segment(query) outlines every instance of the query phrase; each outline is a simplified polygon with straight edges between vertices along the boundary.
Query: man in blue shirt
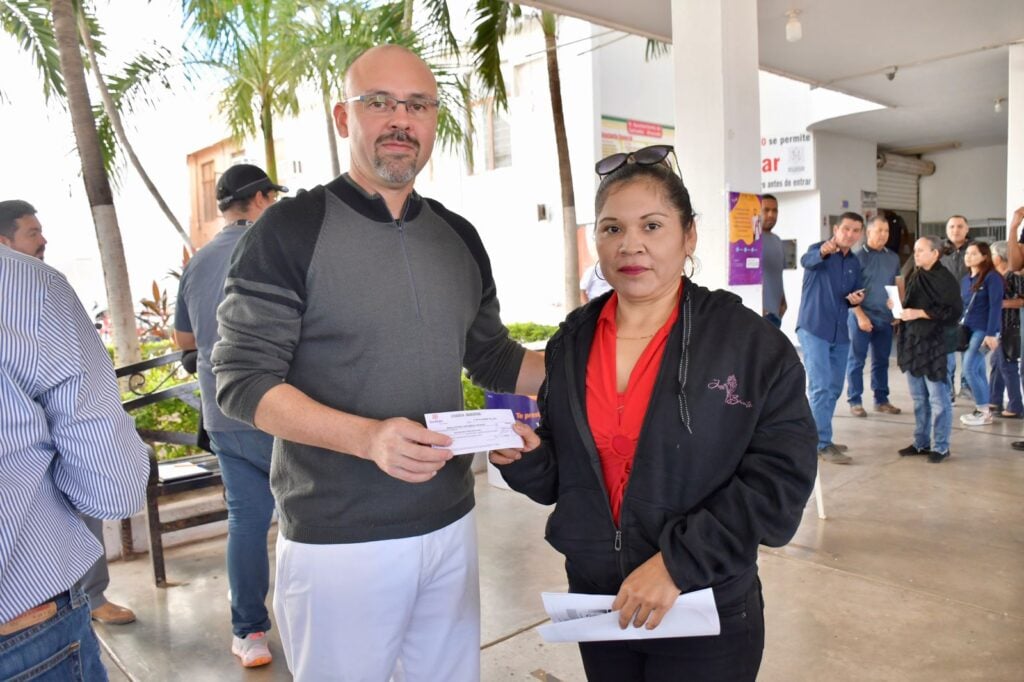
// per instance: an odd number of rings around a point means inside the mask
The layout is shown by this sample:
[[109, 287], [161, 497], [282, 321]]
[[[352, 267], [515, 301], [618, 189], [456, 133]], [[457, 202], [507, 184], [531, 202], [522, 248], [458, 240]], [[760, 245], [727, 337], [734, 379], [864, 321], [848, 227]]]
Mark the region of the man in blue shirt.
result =
[[826, 241], [813, 244], [800, 260], [804, 270], [801, 301], [797, 323], [797, 333], [803, 355], [808, 382], [808, 397], [818, 432], [818, 454], [822, 460], [838, 464], [848, 464], [851, 460], [832, 440], [832, 418], [836, 403], [842, 391], [849, 351], [847, 319], [849, 307], [861, 305], [864, 298], [862, 271], [860, 263], [850, 249], [859, 241], [863, 228], [863, 218], [855, 212], [844, 212], [833, 229], [833, 237]]
[[851, 308], [848, 318], [850, 341], [847, 380], [847, 395], [851, 413], [857, 417], [866, 417], [867, 413], [862, 404], [864, 366], [869, 346], [871, 350], [871, 386], [874, 396], [874, 411], [890, 414], [898, 414], [902, 411], [889, 402], [888, 368], [893, 336], [893, 317], [886, 304], [888, 298], [885, 286], [894, 284], [899, 271], [899, 257], [886, 247], [889, 234], [888, 220], [881, 215], [875, 217], [868, 226], [865, 245], [855, 253], [862, 267], [865, 295], [862, 304]]
[[265, 602], [269, 587], [269, 564], [267, 536], [274, 507], [269, 478], [273, 437], [223, 414], [215, 402], [216, 386], [211, 363], [212, 348], [219, 339], [216, 309], [224, 298], [224, 283], [234, 248], [245, 232], [287, 188], [274, 184], [263, 170], [254, 165], [240, 164], [227, 168], [217, 183], [218, 206], [225, 220], [225, 227], [192, 258], [183, 270], [177, 299], [174, 336], [178, 346], [185, 350], [197, 349], [204, 427], [208, 432], [212, 448], [218, 458], [225, 488], [228, 511], [227, 569], [230, 589], [233, 637], [232, 652], [245, 668], [269, 664], [272, 659], [265, 636], [271, 625]]
[[149, 467], [148, 451], [122, 407], [111, 361], [91, 321], [64, 276], [32, 255], [26, 255], [0, 243], [0, 471], [0, 642], [0, 679], [107, 679], [92, 626], [88, 599], [78, 583], [102, 553], [101, 546], [82, 521], [81, 514], [96, 518], [127, 518], [143, 507]]

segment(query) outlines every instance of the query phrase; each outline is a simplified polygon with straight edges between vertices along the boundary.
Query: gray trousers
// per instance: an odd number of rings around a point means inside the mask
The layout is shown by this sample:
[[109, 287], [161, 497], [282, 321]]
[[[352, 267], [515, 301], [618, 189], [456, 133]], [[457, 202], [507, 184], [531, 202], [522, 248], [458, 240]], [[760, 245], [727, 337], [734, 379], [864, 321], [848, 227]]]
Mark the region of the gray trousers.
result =
[[94, 609], [105, 604], [107, 600], [104, 593], [109, 584], [109, 575], [105, 551], [105, 544], [103, 538], [103, 521], [86, 516], [81, 514], [82, 520], [90, 531], [99, 541], [103, 549], [103, 554], [88, 570], [78, 582], [82, 589], [88, 596], [90, 603], [90, 608]]

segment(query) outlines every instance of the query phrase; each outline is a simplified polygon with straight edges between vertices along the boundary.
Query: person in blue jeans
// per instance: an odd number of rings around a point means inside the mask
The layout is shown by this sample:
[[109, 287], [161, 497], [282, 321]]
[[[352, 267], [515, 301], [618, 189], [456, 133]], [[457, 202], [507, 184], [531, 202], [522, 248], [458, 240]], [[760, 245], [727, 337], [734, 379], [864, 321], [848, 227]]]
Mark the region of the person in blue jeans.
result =
[[853, 460], [832, 439], [832, 416], [843, 386], [849, 353], [849, 338], [847, 324], [848, 308], [862, 304], [864, 299], [862, 267], [851, 249], [859, 241], [863, 228], [863, 218], [857, 213], [845, 212], [834, 227], [832, 239], [811, 245], [800, 261], [804, 269], [801, 301], [797, 322], [797, 333], [803, 355], [808, 384], [808, 397], [818, 433], [818, 454], [822, 460], [838, 464], [848, 464]]
[[875, 411], [888, 414], [900, 414], [901, 410], [889, 402], [888, 369], [893, 337], [893, 317], [887, 305], [888, 297], [885, 287], [894, 284], [900, 268], [899, 257], [886, 247], [889, 234], [888, 219], [880, 215], [871, 220], [867, 228], [866, 244], [854, 252], [862, 267], [865, 292], [863, 303], [850, 309], [848, 320], [850, 343], [847, 377], [847, 397], [851, 412], [856, 417], [868, 417], [862, 403], [864, 366], [869, 347], [871, 351], [871, 387], [873, 394]]
[[[1018, 363], [1021, 355], [1020, 332], [1020, 310], [1024, 303], [1024, 277], [1009, 269], [1007, 241], [998, 241], [991, 244], [993, 263], [997, 272], [1003, 277], [1005, 287], [1002, 305], [1002, 324], [999, 347], [991, 356], [989, 381], [990, 385], [989, 405], [994, 417], [1020, 418], [1024, 412]], [[1006, 397], [1005, 405], [1003, 399], [1004, 393]]]
[[917, 239], [914, 249], [914, 269], [907, 278], [897, 339], [897, 362], [907, 379], [914, 405], [915, 425], [913, 444], [898, 450], [900, 456], [925, 455], [930, 463], [940, 463], [950, 456], [950, 436], [952, 425], [952, 407], [948, 384], [947, 356], [956, 344], [952, 333], [963, 309], [956, 279], [939, 261], [942, 247], [941, 239], [933, 235]]
[[[1024, 234], [1021, 234], [1021, 229], [1024, 224], [1024, 206], [1019, 206], [1009, 218], [1010, 225], [1008, 230], [1007, 249], [1007, 259], [1010, 270], [1016, 272], [1024, 268]], [[1011, 448], [1020, 451], [1024, 451], [1024, 440], [1011, 442]], [[1024, 325], [1021, 325], [1020, 334], [1021, 347], [1024, 347]], [[1024, 353], [1022, 353], [1020, 365], [1021, 375], [1024, 376]]]
[[[78, 582], [102, 553], [101, 545], [82, 522], [82, 515], [102, 519], [128, 518], [143, 507], [149, 467], [148, 450], [122, 406], [110, 358], [88, 315], [64, 276], [38, 259], [0, 243], [0, 278], [4, 283], [0, 301], [0, 507], [0, 680], [108, 680], [92, 627], [89, 601]], [[0, 202], [0, 224], [19, 218], [10, 213], [25, 208]]]
[[211, 446], [219, 461], [228, 510], [227, 570], [231, 594], [232, 652], [245, 668], [269, 664], [273, 659], [265, 638], [271, 624], [265, 602], [269, 589], [269, 559], [267, 537], [275, 505], [269, 482], [273, 437], [223, 414], [216, 402], [216, 385], [210, 355], [219, 337], [216, 309], [224, 298], [225, 280], [234, 248], [245, 232], [286, 188], [273, 183], [262, 169], [247, 163], [228, 167], [217, 183], [217, 201], [226, 223], [223, 229], [191, 259], [184, 269], [179, 286], [175, 322], [175, 340], [181, 349], [198, 349], [198, 368], [204, 425], [209, 435]]
[[984, 354], [997, 348], [1001, 328], [1004, 287], [1003, 279], [994, 267], [989, 244], [982, 242], [974, 242], [966, 249], [965, 262], [970, 271], [961, 281], [961, 294], [964, 306], [963, 325], [969, 330], [970, 338], [964, 361], [964, 374], [975, 397], [976, 408], [974, 413], [962, 415], [959, 421], [968, 426], [992, 424], [992, 414], [988, 404], [989, 390]]

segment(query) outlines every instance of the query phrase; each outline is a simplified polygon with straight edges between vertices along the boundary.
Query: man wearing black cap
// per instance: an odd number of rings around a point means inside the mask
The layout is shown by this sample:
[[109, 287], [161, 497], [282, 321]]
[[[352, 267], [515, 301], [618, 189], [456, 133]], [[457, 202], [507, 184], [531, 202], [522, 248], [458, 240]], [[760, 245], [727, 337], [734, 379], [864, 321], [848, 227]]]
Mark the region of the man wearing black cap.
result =
[[232, 606], [233, 652], [245, 667], [260, 666], [272, 662], [265, 635], [270, 628], [269, 615], [265, 605], [269, 584], [267, 537], [274, 505], [269, 483], [272, 437], [245, 424], [225, 416], [215, 402], [215, 383], [210, 360], [211, 350], [219, 338], [215, 311], [224, 297], [224, 282], [235, 246], [244, 233], [287, 188], [273, 183], [263, 170], [253, 165], [239, 164], [227, 169], [217, 183], [218, 206], [225, 220], [225, 227], [191, 259], [184, 269], [179, 286], [175, 323], [175, 341], [183, 350], [197, 349], [204, 426], [209, 434], [211, 446], [218, 458], [225, 487], [229, 519], [227, 564]]

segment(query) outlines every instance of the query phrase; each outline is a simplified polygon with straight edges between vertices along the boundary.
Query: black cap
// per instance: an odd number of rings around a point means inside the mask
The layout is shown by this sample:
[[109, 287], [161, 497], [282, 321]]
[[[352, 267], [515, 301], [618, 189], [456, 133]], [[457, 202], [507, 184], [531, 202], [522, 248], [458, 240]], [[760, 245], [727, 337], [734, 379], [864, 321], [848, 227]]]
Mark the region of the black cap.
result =
[[288, 188], [280, 185], [274, 184], [264, 170], [254, 165], [248, 164], [239, 164], [230, 167], [222, 174], [217, 183], [216, 194], [219, 209], [224, 211], [232, 202], [250, 198], [258, 192], [266, 192], [270, 190], [275, 190], [279, 192], [288, 192]]

